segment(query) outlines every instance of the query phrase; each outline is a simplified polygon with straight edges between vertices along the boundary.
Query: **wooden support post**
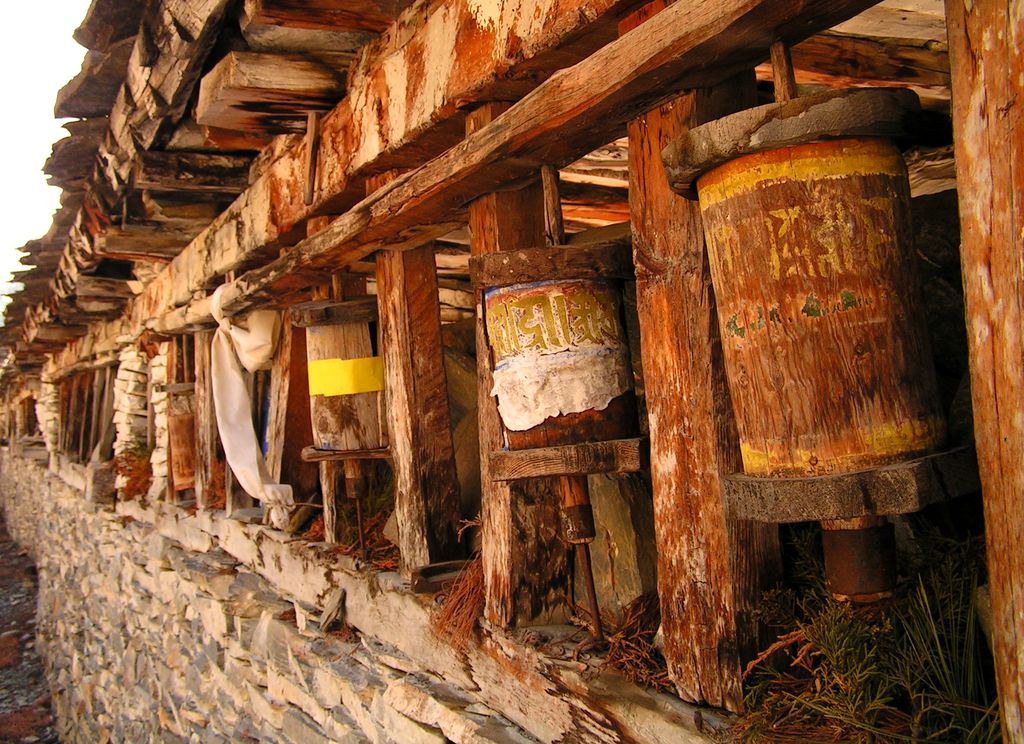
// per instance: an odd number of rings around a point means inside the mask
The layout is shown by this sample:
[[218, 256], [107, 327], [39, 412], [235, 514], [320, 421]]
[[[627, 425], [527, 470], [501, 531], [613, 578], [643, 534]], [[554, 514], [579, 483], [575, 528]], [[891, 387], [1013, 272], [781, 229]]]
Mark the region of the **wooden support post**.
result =
[[106, 369], [98, 368], [93, 371], [93, 380], [90, 419], [88, 436], [82, 447], [83, 451], [83, 462], [88, 462], [91, 458], [93, 450], [98, 442], [100, 430], [101, 408], [103, 403], [104, 387], [106, 376]]
[[565, 244], [565, 234], [562, 207], [559, 191], [559, 172], [553, 165], [544, 165], [541, 169], [541, 175], [544, 198], [545, 228], [545, 236], [548, 245], [558, 246]]
[[271, 370], [267, 468], [272, 479], [292, 485], [296, 502], [309, 502], [316, 487], [318, 470], [317, 465], [301, 461], [301, 450], [313, 443], [310, 419], [310, 404], [306, 354], [306, 338], [301, 329], [294, 328], [288, 313], [283, 313], [281, 334]]
[[[637, 300], [651, 445], [651, 467], [658, 552], [658, 578], [666, 659], [678, 693], [685, 699], [740, 710], [743, 702], [741, 659], [755, 650], [758, 642], [753, 612], [762, 592], [781, 575], [777, 527], [729, 520], [725, 512], [721, 476], [741, 470], [740, 454], [726, 383], [699, 207], [670, 191], [660, 153], [669, 140], [691, 127], [753, 103], [753, 72], [713, 89], [690, 92], [629, 123], [630, 204], [637, 279]], [[620, 25], [621, 34], [646, 17], [639, 14]]]
[[113, 445], [116, 434], [113, 419], [113, 385], [115, 374], [115, 365], [108, 365], [102, 370], [103, 376], [101, 402], [99, 406], [99, 416], [100, 422], [94, 448], [90, 456], [90, 461], [98, 463], [108, 462], [113, 455]]
[[961, 220], [962, 252], [975, 435], [983, 491], [994, 646], [1003, 738], [1006, 742], [1024, 742], [1024, 550], [1024, 440], [1020, 413], [1024, 405], [1024, 336], [1024, 270], [1021, 263], [1024, 184], [1024, 64], [1020, 51], [1024, 43], [1024, 1], [946, 0], [951, 65], [956, 166]]
[[385, 393], [390, 445], [396, 482], [395, 501], [403, 570], [407, 572], [424, 565], [458, 557], [457, 525], [460, 515], [459, 485], [456, 475], [441, 338], [440, 312], [433, 244], [406, 251], [381, 251], [377, 258], [378, 303], [382, 350], [385, 362]]
[[196, 429], [195, 492], [199, 508], [210, 508], [211, 502], [210, 484], [214, 466], [218, 459], [217, 446], [218, 436], [213, 397], [211, 369], [211, 347], [214, 331], [201, 331], [195, 335], [195, 419]]
[[[165, 421], [167, 442], [166, 449], [166, 462], [167, 472], [164, 493], [164, 499], [172, 503], [177, 502], [174, 480], [174, 467], [175, 453], [174, 438], [171, 433], [171, 418], [174, 412], [172, 393], [166, 392], [166, 410]], [[179, 382], [177, 374], [179, 363], [178, 357], [180, 340], [173, 336], [166, 344], [166, 359], [165, 384], [167, 385]]]
[[[554, 479], [537, 479], [522, 483], [494, 482], [488, 454], [505, 447], [502, 426], [492, 390], [491, 357], [482, 316], [482, 295], [477, 289], [476, 347], [477, 351], [479, 436], [481, 460], [482, 556], [486, 596], [485, 615], [490, 622], [503, 627], [535, 621], [560, 620], [570, 572], [567, 550], [559, 535], [559, 506]], [[539, 180], [519, 190], [486, 194], [470, 204], [471, 254], [476, 255], [544, 246], [545, 242], [545, 213], [543, 188]], [[509, 107], [505, 103], [491, 103], [478, 108], [467, 116], [467, 135], [484, 126]]]

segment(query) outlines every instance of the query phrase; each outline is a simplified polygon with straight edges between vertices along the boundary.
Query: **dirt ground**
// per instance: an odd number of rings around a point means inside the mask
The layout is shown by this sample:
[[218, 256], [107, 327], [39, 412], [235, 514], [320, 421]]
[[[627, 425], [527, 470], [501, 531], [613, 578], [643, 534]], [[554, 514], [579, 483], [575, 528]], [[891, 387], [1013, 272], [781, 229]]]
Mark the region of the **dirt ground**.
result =
[[2, 511], [0, 514], [0, 743], [45, 742], [59, 742], [53, 728], [48, 685], [44, 677], [41, 661], [35, 649], [37, 580], [35, 568], [26, 552], [13, 542], [7, 532]]

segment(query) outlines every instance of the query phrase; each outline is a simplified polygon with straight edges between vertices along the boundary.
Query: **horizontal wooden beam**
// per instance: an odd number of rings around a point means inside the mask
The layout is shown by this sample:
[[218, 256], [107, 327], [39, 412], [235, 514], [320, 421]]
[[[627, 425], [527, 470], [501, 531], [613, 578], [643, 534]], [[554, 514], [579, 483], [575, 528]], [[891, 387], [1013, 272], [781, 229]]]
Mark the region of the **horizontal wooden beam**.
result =
[[76, 293], [79, 297], [87, 297], [113, 299], [127, 299], [133, 295], [126, 280], [89, 275], [80, 275], [75, 287]]
[[136, 189], [160, 192], [175, 192], [236, 195], [247, 188], [250, 156], [197, 152], [177, 152], [141, 151], [135, 164], [134, 185]]
[[151, 223], [129, 223], [122, 227], [111, 227], [95, 239], [95, 253], [100, 257], [130, 260], [142, 260], [169, 261], [185, 247], [194, 236], [193, 230], [183, 230], [166, 224], [153, 222]]
[[571, 475], [584, 475], [600, 473], [619, 474], [638, 472], [646, 466], [648, 454], [647, 441], [639, 439], [616, 440], [520, 450], [498, 450], [490, 453], [490, 475], [493, 480], [510, 481], [541, 477]]
[[472, 257], [469, 266], [473, 283], [482, 287], [492, 287], [557, 278], [565, 280], [580, 279], [632, 279], [634, 272], [629, 240], [619, 240], [604, 244], [594, 244], [583, 247], [573, 246], [557, 246], [484, 254]]
[[[908, 87], [922, 89], [933, 97], [948, 98], [950, 85], [949, 56], [946, 50], [888, 39], [875, 39], [827, 33], [814, 36], [792, 47], [791, 54], [798, 84], [815, 84], [830, 87], [847, 87], [853, 85]], [[771, 80], [770, 65], [764, 64], [757, 69], [759, 79]]]
[[893, 515], [914, 513], [929, 505], [981, 490], [974, 448], [959, 449], [865, 471], [804, 478], [761, 478], [735, 474], [723, 478], [727, 507], [734, 518], [772, 523], [849, 519], [873, 515]]
[[408, 4], [407, 0], [245, 0], [244, 14], [250, 23], [295, 28], [378, 33], [387, 29], [396, 18], [400, 10]]
[[354, 55], [318, 55], [317, 60], [298, 54], [242, 52], [236, 51], [227, 54], [202, 80], [196, 110], [198, 124], [236, 131], [276, 133], [305, 131], [307, 111], [327, 111], [334, 107], [345, 93], [347, 68]]

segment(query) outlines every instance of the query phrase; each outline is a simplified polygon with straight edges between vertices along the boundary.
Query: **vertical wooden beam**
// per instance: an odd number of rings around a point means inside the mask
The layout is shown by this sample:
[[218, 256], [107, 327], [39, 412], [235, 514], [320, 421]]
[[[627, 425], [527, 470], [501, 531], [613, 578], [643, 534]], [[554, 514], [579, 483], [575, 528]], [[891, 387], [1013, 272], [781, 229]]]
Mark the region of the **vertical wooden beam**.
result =
[[273, 479], [293, 486], [296, 501], [309, 501], [309, 496], [315, 491], [318, 469], [316, 464], [302, 462], [301, 452], [304, 447], [313, 443], [311, 424], [305, 336], [301, 329], [293, 328], [289, 314], [284, 313], [281, 328], [281, 334], [271, 370], [267, 465], [269, 474]]
[[[490, 478], [489, 453], [505, 446], [503, 430], [492, 389], [491, 358], [482, 317], [482, 294], [478, 288], [476, 336], [478, 379], [478, 417], [481, 471], [482, 558], [486, 593], [485, 615], [490, 622], [505, 627], [532, 621], [561, 620], [570, 569], [567, 549], [560, 537], [558, 499], [551, 478], [513, 483], [495, 482]], [[519, 190], [486, 194], [470, 204], [469, 222], [472, 255], [539, 247], [545, 245], [545, 205], [543, 188], [540, 180]], [[467, 134], [481, 128], [509, 107], [506, 103], [488, 103], [467, 116]]]
[[440, 310], [433, 244], [405, 251], [380, 251], [377, 258], [378, 308], [385, 373], [385, 393], [391, 453], [396, 482], [395, 504], [403, 569], [407, 570], [454, 557], [458, 554], [457, 526], [460, 515], [459, 485], [456, 475], [441, 338]]
[[[166, 465], [167, 471], [165, 493], [165, 499], [173, 503], [177, 501], [177, 495], [174, 482], [174, 470], [175, 448], [171, 434], [171, 420], [174, 410], [172, 393], [165, 393], [166, 401], [166, 409], [165, 424], [167, 432], [167, 461]], [[180, 381], [178, 377], [180, 337], [172, 337], [166, 344], [167, 351], [166, 362], [165, 384], [173, 384]]]
[[113, 408], [115, 365], [108, 365], [103, 369], [102, 398], [99, 410], [100, 423], [96, 445], [89, 460], [101, 463], [110, 460], [113, 455], [113, 446], [116, 434], [113, 418], [114, 412]]
[[197, 502], [200, 508], [210, 508], [211, 496], [209, 489], [212, 476], [212, 469], [217, 460], [217, 427], [214, 406], [211, 370], [211, 347], [214, 331], [199, 331], [195, 337], [195, 418], [196, 430], [195, 487]]
[[994, 645], [1003, 737], [1006, 742], [1024, 742], [1024, 550], [1024, 408], [1024, 268], [1021, 257], [1024, 240], [1024, 57], [1024, 1], [946, 0], [947, 23], [951, 65], [954, 137], [961, 223], [961, 253], [969, 344], [975, 438], [983, 492]]
[[[629, 192], [637, 282], [637, 300], [651, 445], [651, 467], [658, 552], [658, 578], [666, 659], [677, 690], [684, 699], [740, 710], [743, 703], [741, 659], [757, 647], [757, 634], [752, 612], [762, 592], [780, 574], [777, 526], [733, 523], [725, 514], [720, 477], [742, 468], [726, 383], [699, 206], [674, 194], [668, 186], [660, 153], [669, 140], [691, 127], [753, 103], [754, 78], [752, 73], [714, 89], [689, 92], [629, 123]], [[624, 22], [620, 34], [643, 20], [642, 16]]]
[[558, 171], [553, 165], [544, 165], [541, 169], [541, 179], [544, 196], [545, 236], [548, 245], [563, 245], [565, 241], [565, 234], [562, 207], [559, 191], [559, 176]]

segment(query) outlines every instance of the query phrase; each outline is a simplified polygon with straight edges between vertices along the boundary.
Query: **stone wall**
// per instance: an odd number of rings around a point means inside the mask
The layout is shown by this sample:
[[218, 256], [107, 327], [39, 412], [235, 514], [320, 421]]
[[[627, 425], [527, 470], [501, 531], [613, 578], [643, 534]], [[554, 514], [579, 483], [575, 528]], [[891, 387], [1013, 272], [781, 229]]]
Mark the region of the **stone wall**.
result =
[[[300, 543], [259, 524], [159, 503], [148, 507], [133, 501], [106, 508], [87, 502], [79, 492], [39, 466], [4, 453], [0, 462], [0, 497], [12, 535], [33, 552], [39, 571], [39, 645], [46, 664], [62, 738], [68, 742], [212, 742], [279, 741], [297, 744], [358, 741], [410, 743], [572, 741], [617, 742], [707, 742], [697, 729], [720, 726], [714, 715], [574, 663], [549, 661], [511, 637], [490, 630], [460, 652], [437, 642], [427, 629], [431, 598], [411, 594], [397, 575], [367, 572], [322, 546]], [[319, 628], [320, 612], [333, 598], [347, 623], [342, 630], [326, 633]]]

